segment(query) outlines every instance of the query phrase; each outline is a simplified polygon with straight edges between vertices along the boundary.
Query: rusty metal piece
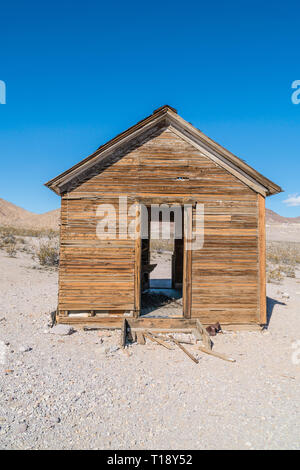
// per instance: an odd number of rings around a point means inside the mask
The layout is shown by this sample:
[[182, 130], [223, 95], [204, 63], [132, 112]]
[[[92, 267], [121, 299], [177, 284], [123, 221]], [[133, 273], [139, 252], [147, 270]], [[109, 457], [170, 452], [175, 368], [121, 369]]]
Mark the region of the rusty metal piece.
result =
[[209, 325], [206, 329], [206, 330], [210, 336], [215, 336], [222, 330], [221, 326], [219, 322], [216, 323], [212, 325]]

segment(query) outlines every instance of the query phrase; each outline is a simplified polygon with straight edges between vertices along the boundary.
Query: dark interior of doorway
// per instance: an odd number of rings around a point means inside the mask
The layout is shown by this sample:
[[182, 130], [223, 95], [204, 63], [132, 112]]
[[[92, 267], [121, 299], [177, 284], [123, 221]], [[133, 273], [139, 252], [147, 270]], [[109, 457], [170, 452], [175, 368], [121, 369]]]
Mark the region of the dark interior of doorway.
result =
[[[182, 216], [182, 223], [181, 238], [175, 238], [175, 231], [174, 214], [171, 212], [169, 221], [163, 221], [161, 215], [159, 221], [155, 221], [151, 220], [151, 210], [147, 210], [147, 220], [144, 219], [142, 223], [148, 223], [148, 237], [141, 240], [141, 315], [149, 317], [162, 317], [171, 318], [183, 316], [183, 303], [182, 299], [183, 277], [183, 249], [184, 245], [183, 234], [183, 213]], [[170, 224], [169, 229], [170, 237], [166, 239], [162, 237], [162, 231], [166, 228], [166, 224]]]

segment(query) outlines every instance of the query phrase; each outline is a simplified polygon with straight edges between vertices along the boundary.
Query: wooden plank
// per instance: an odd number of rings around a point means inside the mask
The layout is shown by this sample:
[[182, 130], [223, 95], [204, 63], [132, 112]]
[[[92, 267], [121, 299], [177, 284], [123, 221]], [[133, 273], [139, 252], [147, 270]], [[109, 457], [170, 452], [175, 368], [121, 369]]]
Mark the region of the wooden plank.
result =
[[258, 193], [258, 213], [259, 211], [258, 226], [259, 238], [258, 242], [259, 248], [259, 313], [260, 311], [259, 317], [260, 323], [263, 325], [267, 323], [267, 315], [266, 292], [266, 239], [265, 216], [265, 198]]
[[143, 331], [139, 331], [135, 334], [137, 335], [137, 340], [138, 344], [143, 345], [145, 345], [145, 340], [144, 333]]
[[122, 322], [121, 334], [120, 339], [120, 347], [124, 349], [126, 344], [127, 328], [127, 323], [125, 317]]
[[212, 343], [210, 337], [205, 328], [202, 324], [198, 318], [196, 321], [196, 326], [199, 332], [202, 337], [202, 340], [205, 346], [208, 350], [211, 350], [212, 348]]
[[[151, 330], [151, 332], [152, 336], [156, 337], [158, 339], [165, 340], [165, 341], [169, 339], [169, 337], [165, 336], [157, 336], [157, 333], [153, 332], [153, 330]], [[192, 345], [193, 343], [190, 341], [181, 340], [177, 340], [179, 343], [184, 344], [188, 344]]]
[[208, 349], [203, 347], [199, 346], [199, 350], [207, 354], [221, 359], [225, 361], [232, 362], [232, 363], [236, 362], [236, 360], [225, 355]]
[[151, 340], [151, 341], [161, 345], [166, 348], [170, 350], [172, 350], [172, 347], [168, 344], [156, 337], [150, 334], [152, 333], [149, 332], [144, 332], [144, 337], [145, 337]]
[[[178, 319], [156, 318], [144, 318], [140, 317], [136, 319], [132, 318], [127, 318], [127, 322], [132, 330], [137, 332], [146, 329], [151, 329], [151, 331], [158, 333], [158, 332], [167, 333], [167, 332], [190, 333], [196, 328], [196, 319], [187, 320], [182, 318]], [[110, 316], [102, 317], [84, 317], [78, 318], [58, 315], [57, 319], [57, 323], [66, 324], [88, 328], [105, 329], [121, 329], [122, 325], [122, 318], [118, 315], [114, 317]], [[223, 322], [221, 327], [225, 331], [259, 331], [261, 328], [259, 324], [255, 323], [236, 324]], [[202, 323], [203, 327], [209, 326], [209, 323]]]
[[197, 342], [198, 341], [202, 341], [202, 335], [199, 330], [198, 328], [194, 328], [192, 332]]
[[181, 344], [176, 340], [173, 336], [169, 335], [169, 338], [185, 353], [191, 360], [197, 364], [199, 363], [198, 359], [197, 359]]
[[187, 246], [192, 242], [192, 227], [193, 213], [192, 208], [193, 207], [189, 206], [184, 208], [184, 229], [183, 268], [183, 314], [186, 319], [191, 318], [191, 307], [192, 285], [192, 252], [191, 247]]
[[[151, 331], [151, 333], [155, 335], [159, 334], [174, 333], [179, 333], [188, 334], [192, 333], [192, 329], [190, 328], [160, 328], [150, 327], [152, 328], [148, 328], [147, 331]], [[144, 328], [138, 327], [134, 327], [133, 326], [132, 331], [137, 332], [144, 331]]]

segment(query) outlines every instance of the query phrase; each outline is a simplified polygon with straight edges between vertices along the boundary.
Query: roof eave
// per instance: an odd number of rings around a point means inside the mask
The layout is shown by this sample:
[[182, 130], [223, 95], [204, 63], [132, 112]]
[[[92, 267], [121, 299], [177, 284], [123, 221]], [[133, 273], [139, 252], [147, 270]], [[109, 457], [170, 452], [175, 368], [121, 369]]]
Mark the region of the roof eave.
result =
[[92, 154], [87, 157], [83, 160], [64, 172], [44, 184], [59, 196], [63, 192], [60, 187], [77, 175], [77, 170], [90, 167], [93, 160], [97, 161], [109, 153], [112, 149], [116, 148], [124, 142], [129, 140], [142, 133], [145, 129], [150, 128], [157, 123], [166, 127], [175, 125], [178, 129], [183, 129], [189, 135], [221, 156], [233, 165], [237, 165], [249, 178], [256, 180], [258, 184], [265, 188], [265, 196], [277, 194], [283, 191], [281, 187], [276, 184], [259, 173], [246, 163], [223, 147], [208, 137], [198, 129], [193, 126], [178, 115], [175, 109], [168, 106], [164, 106], [159, 108], [151, 115], [140, 121], [136, 124], [112, 139], [100, 147]]

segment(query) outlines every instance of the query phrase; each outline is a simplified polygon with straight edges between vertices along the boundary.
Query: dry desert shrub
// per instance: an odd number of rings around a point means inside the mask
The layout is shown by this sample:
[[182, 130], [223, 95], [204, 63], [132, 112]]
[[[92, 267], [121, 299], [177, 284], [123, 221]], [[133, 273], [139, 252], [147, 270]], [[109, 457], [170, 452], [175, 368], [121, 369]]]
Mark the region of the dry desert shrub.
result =
[[6, 247], [4, 246], [11, 244], [16, 244], [17, 240], [15, 236], [11, 233], [1, 233], [0, 236], [0, 243], [2, 247]]
[[273, 242], [267, 245], [267, 278], [268, 282], [279, 282], [285, 277], [283, 276], [294, 278], [296, 277], [295, 271], [297, 267], [300, 263], [300, 243], [286, 242]]
[[11, 257], [15, 257], [17, 253], [17, 252], [21, 251], [22, 252], [28, 252], [29, 248], [27, 242], [24, 238], [17, 236], [13, 233], [8, 231], [7, 229], [3, 230], [2, 231], [2, 227], [0, 230], [0, 249], [4, 249], [8, 254]]
[[3, 226], [1, 227], [0, 228], [0, 237], [6, 235], [13, 235], [19, 237], [35, 237], [40, 238], [47, 237], [52, 239], [58, 236], [59, 232], [55, 230], [51, 229], [34, 229], [18, 227], [11, 227]]
[[279, 268], [282, 273], [287, 277], [294, 278], [296, 277], [296, 273], [295, 271], [296, 265], [280, 265]]
[[280, 283], [283, 279], [284, 278], [283, 274], [279, 268], [277, 267], [278, 268], [271, 269], [267, 269], [267, 282], [272, 283]]
[[17, 253], [17, 244], [15, 243], [10, 243], [5, 246], [5, 250], [9, 256], [10, 257], [15, 257]]
[[46, 231], [45, 235], [51, 240], [52, 240], [58, 237], [59, 236], [59, 232], [51, 229], [50, 229]]
[[15, 236], [13, 234], [9, 233], [0, 233], [0, 248], [5, 250], [10, 257], [15, 257], [17, 252], [17, 240]]
[[173, 251], [174, 247], [174, 240], [170, 239], [171, 240], [157, 239], [159, 240], [154, 239], [152, 240], [151, 241], [151, 250], [157, 251], [161, 253], [165, 251]]
[[[54, 230], [49, 229], [45, 230], [10, 227], [2, 226], [0, 229], [0, 248], [6, 251], [10, 257], [14, 257], [19, 252], [21, 252], [33, 255], [34, 258], [38, 258], [41, 264], [45, 266], [56, 266], [58, 263], [57, 259], [58, 247], [58, 239], [59, 232]], [[40, 245], [37, 250], [36, 246], [39, 241]], [[27, 241], [24, 237], [28, 237]]]
[[284, 242], [273, 242], [268, 245], [267, 250], [267, 257], [268, 261], [274, 264], [286, 265], [290, 265], [294, 266], [300, 263], [300, 243]]
[[35, 255], [39, 262], [41, 266], [48, 267], [57, 267], [59, 263], [59, 247], [57, 242], [55, 241], [47, 240], [49, 241], [45, 241], [41, 242], [37, 250]]

